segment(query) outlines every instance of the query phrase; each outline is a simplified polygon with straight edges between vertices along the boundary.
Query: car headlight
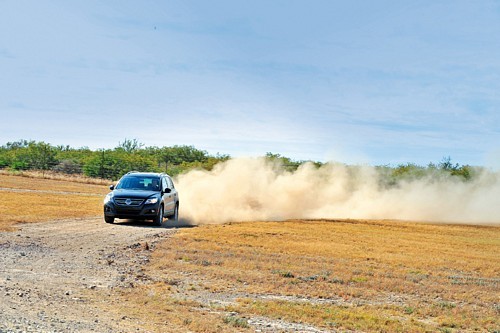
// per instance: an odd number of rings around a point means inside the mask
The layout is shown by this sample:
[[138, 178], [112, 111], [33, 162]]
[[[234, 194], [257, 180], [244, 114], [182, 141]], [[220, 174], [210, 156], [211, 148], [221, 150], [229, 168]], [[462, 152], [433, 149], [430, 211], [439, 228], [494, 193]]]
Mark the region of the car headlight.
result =
[[113, 197], [114, 196], [112, 192], [108, 194], [107, 194], [104, 199], [104, 204], [108, 203]]
[[150, 198], [146, 200], [145, 204], [154, 204], [158, 202], [158, 198], [156, 197], [152, 198]]

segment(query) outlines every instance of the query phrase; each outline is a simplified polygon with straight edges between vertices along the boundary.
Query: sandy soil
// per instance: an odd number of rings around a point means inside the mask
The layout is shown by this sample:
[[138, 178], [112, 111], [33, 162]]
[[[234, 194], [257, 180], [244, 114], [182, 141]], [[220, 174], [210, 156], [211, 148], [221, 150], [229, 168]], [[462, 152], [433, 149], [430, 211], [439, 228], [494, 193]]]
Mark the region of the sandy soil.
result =
[[163, 227], [156, 227], [147, 222], [127, 222], [111, 225], [104, 223], [101, 218], [85, 219], [57, 221], [45, 223], [19, 225], [19, 230], [12, 232], [0, 232], [0, 332], [119, 332], [142, 331], [128, 321], [102, 310], [89, 298], [90, 292], [128, 285], [141, 277], [141, 267], [148, 259], [150, 251], [158, 240], [167, 238], [177, 230], [169, 226], [166, 220]]

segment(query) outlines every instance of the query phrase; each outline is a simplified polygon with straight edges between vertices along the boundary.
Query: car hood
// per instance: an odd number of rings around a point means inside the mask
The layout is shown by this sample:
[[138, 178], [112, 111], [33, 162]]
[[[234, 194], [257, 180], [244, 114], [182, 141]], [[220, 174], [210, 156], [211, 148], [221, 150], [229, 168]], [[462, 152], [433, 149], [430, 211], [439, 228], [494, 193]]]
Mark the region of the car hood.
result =
[[114, 198], [141, 198], [143, 199], [148, 198], [154, 195], [160, 195], [160, 192], [156, 191], [131, 190], [123, 189], [119, 189], [112, 192]]

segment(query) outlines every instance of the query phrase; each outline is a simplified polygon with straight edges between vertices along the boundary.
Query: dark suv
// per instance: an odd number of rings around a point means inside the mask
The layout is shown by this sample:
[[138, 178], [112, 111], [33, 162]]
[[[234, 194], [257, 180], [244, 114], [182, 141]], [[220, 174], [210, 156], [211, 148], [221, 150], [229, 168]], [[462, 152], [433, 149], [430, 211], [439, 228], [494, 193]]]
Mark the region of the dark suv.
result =
[[167, 174], [155, 173], [129, 172], [120, 179], [116, 185], [110, 185], [111, 192], [107, 194], [104, 200], [104, 220], [108, 223], [113, 223], [115, 218], [152, 220], [157, 225], [161, 225], [164, 217], [170, 218], [174, 220], [178, 220], [179, 206], [179, 197], [172, 180]]

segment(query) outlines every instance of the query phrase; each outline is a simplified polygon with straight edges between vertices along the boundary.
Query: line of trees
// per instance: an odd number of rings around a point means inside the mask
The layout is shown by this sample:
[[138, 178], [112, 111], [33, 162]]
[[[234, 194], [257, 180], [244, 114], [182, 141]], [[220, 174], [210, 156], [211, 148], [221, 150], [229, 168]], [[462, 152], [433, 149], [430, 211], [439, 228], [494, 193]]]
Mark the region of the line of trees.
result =
[[69, 146], [54, 146], [44, 142], [21, 140], [8, 143], [0, 147], [0, 169], [21, 170], [32, 170], [51, 171], [73, 175], [84, 175], [88, 177], [108, 179], [117, 179], [127, 172], [133, 170], [145, 170], [153, 172], [166, 172], [174, 176], [187, 170], [195, 168], [202, 168], [210, 171], [216, 163], [229, 159], [229, 155], [211, 155], [207, 152], [188, 145], [164, 147], [146, 147], [135, 139], [126, 139], [113, 149], [92, 150], [87, 147], [79, 148], [73, 148]]
[[[113, 149], [92, 150], [87, 147], [77, 148], [62, 145], [56, 146], [43, 142], [23, 140], [8, 143], [0, 147], [0, 169], [50, 171], [72, 175], [83, 175], [89, 177], [116, 180], [125, 173], [132, 170], [159, 172], [165, 172], [173, 176], [195, 168], [211, 170], [217, 163], [228, 160], [231, 156], [221, 154], [211, 155], [206, 151], [197, 149], [193, 146], [181, 145], [158, 147], [154, 146], [146, 147], [136, 139], [126, 139]], [[376, 166], [384, 185], [391, 186], [402, 180], [412, 180], [430, 176], [454, 176], [467, 182], [483, 169], [479, 167], [473, 167], [452, 162], [450, 157], [446, 157], [438, 164], [431, 163], [426, 166], [422, 166], [411, 163], [401, 164], [395, 167], [391, 166]], [[267, 153], [264, 158], [280, 163], [286, 171], [294, 171], [307, 161], [296, 161], [279, 154]], [[322, 162], [313, 162], [318, 167], [322, 166]]]

